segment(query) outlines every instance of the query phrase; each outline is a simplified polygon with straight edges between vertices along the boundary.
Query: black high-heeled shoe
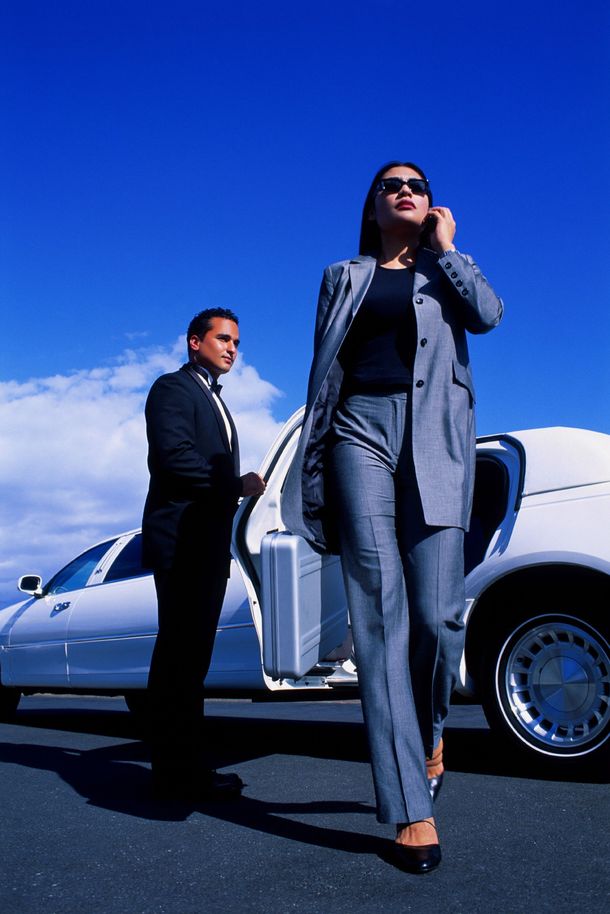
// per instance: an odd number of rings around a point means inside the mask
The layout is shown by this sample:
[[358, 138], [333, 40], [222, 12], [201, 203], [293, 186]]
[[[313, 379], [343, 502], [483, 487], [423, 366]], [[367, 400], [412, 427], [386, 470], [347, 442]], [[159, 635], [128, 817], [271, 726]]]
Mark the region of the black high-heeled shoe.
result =
[[[430, 872], [440, 864], [442, 858], [440, 844], [418, 845], [407, 845], [394, 842], [388, 856], [390, 862], [403, 871], [416, 875]], [[436, 826], [429, 822], [432, 828], [436, 831]]]

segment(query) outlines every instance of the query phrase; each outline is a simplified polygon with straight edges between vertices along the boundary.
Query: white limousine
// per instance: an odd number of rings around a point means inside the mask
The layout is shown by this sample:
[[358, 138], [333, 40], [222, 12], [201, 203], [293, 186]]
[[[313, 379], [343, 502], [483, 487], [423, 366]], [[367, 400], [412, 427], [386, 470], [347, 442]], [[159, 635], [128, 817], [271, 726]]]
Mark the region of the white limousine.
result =
[[[516, 746], [561, 765], [597, 761], [610, 752], [610, 436], [575, 428], [543, 428], [479, 438], [472, 524], [466, 539], [466, 642], [457, 691], [482, 702], [491, 728]], [[206, 686], [218, 693], [247, 694], [310, 690], [312, 695], [357, 687], [357, 659], [353, 653], [338, 557], [317, 555], [303, 540], [283, 530], [280, 513], [282, 488], [295, 448], [303, 413], [300, 409], [285, 425], [261, 467], [268, 486], [260, 500], [243, 499], [235, 519], [232, 570]], [[136, 530], [105, 540], [82, 553], [45, 584], [37, 575], [23, 575], [18, 585], [28, 598], [0, 611], [0, 717], [14, 714], [21, 695], [44, 691], [124, 694], [130, 707], [141, 710], [156, 627], [156, 603], [152, 576], [140, 567], [140, 532]]]

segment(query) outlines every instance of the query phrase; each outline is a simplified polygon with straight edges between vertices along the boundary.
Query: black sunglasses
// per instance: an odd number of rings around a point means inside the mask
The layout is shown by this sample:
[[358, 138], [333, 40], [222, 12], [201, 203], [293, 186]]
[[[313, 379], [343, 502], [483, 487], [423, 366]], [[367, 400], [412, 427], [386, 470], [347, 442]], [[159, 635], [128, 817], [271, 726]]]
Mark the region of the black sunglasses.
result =
[[402, 189], [403, 185], [406, 185], [412, 193], [419, 195], [426, 195], [429, 190], [429, 185], [427, 180], [422, 178], [414, 178], [404, 179], [397, 177], [389, 177], [380, 180], [375, 189], [375, 193], [384, 193], [385, 195], [396, 194]]

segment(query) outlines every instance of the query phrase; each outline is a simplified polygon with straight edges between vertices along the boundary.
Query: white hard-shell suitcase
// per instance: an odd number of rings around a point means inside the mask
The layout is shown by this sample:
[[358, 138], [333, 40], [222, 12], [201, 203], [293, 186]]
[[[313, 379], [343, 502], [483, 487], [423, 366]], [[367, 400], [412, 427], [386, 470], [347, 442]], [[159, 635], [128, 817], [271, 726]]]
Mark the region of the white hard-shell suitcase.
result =
[[308, 672], [322, 659], [345, 640], [347, 633], [347, 605], [339, 556], [318, 553], [300, 536], [286, 532], [277, 532], [264, 535], [261, 546], [263, 645], [263, 665], [265, 672], [273, 678], [300, 678]]

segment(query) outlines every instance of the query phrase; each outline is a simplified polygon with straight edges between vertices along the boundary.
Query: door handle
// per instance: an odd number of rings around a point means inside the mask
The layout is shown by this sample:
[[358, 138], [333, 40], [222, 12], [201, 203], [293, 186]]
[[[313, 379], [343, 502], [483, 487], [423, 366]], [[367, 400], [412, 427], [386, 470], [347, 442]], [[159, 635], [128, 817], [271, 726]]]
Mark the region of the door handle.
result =
[[55, 604], [52, 610], [51, 615], [55, 615], [65, 610], [71, 605], [71, 601], [66, 601], [64, 602], [60, 602]]

